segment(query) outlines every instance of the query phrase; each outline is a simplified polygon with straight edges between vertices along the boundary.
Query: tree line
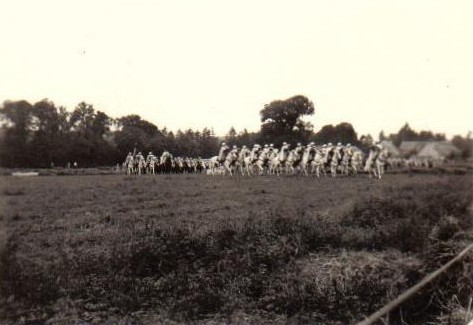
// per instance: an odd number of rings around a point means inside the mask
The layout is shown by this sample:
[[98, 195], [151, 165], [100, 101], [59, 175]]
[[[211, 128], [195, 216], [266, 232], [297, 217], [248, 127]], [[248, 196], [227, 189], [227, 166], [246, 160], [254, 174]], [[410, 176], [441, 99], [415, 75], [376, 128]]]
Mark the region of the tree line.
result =
[[[183, 156], [208, 158], [217, 154], [221, 141], [226, 141], [231, 145], [251, 145], [255, 143], [271, 143], [279, 147], [284, 141], [294, 144], [298, 142], [307, 143], [313, 141], [319, 144], [331, 142], [349, 143], [365, 148], [373, 142], [371, 135], [363, 135], [359, 137], [351, 124], [344, 122], [334, 125], [325, 125], [317, 133], [310, 122], [304, 121], [305, 116], [312, 115], [315, 111], [314, 104], [305, 96], [298, 95], [284, 100], [276, 100], [266, 105], [260, 110], [261, 128], [256, 132], [242, 131], [238, 132], [232, 127], [224, 137], [217, 137], [212, 128], [179, 130], [175, 133], [165, 128], [161, 128], [135, 114], [114, 118], [95, 108], [92, 104], [81, 102], [70, 113], [65, 107], [56, 105], [47, 99], [32, 104], [25, 100], [13, 101], [5, 101], [0, 108], [0, 167], [27, 167], [32, 168], [58, 166], [64, 166], [76, 162], [83, 167], [114, 165], [122, 162], [127, 154], [135, 148], [145, 154], [150, 151], [159, 156], [166, 149], [176, 156]], [[445, 140], [445, 136], [428, 131], [414, 132], [407, 123], [398, 133], [386, 136], [381, 132], [379, 138], [392, 140], [396, 144], [408, 140]], [[466, 147], [471, 143], [470, 139], [457, 136], [454, 143]]]
[[213, 156], [218, 149], [219, 141], [211, 129], [205, 128], [199, 132], [189, 129], [184, 131], [178, 130], [175, 134], [165, 128], [160, 129], [154, 124], [143, 119], [138, 115], [129, 115], [117, 118], [113, 118], [101, 111], [95, 109], [93, 105], [83, 102], [79, 103], [72, 112], [68, 112], [65, 107], [57, 106], [51, 101], [45, 99], [34, 104], [28, 102], [24, 100], [16, 101], [5, 101], [0, 109], [0, 120], [2, 124], [0, 131], [0, 166], [5, 167], [40, 167], [63, 166], [77, 162], [79, 166], [87, 167], [105, 165], [114, 165], [123, 161], [127, 154], [135, 148], [145, 154], [149, 151], [156, 153], [168, 150], [177, 155], [199, 157]]

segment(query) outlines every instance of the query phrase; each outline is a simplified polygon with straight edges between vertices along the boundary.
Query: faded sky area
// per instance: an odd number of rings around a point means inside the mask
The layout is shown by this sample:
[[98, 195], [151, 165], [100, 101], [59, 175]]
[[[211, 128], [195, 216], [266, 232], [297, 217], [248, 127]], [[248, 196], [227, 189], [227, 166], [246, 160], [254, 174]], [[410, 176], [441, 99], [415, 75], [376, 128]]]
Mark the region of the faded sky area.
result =
[[135, 113], [161, 128], [178, 129], [212, 127], [219, 136], [227, 133], [231, 126], [241, 130], [257, 131], [260, 126], [259, 112], [266, 103], [300, 94], [315, 102], [316, 113], [309, 119], [318, 131], [324, 124], [336, 124], [344, 121], [352, 123], [359, 135], [370, 133], [377, 138], [379, 131], [396, 132], [406, 121], [417, 131], [424, 129], [445, 133], [450, 137], [456, 134], [466, 135], [473, 125], [473, 1], [350, 1], [209, 1], [108, 1], [110, 0], [0, 1], [0, 101], [22, 99], [32, 102], [47, 98], [72, 110], [79, 101], [86, 101], [114, 118]]

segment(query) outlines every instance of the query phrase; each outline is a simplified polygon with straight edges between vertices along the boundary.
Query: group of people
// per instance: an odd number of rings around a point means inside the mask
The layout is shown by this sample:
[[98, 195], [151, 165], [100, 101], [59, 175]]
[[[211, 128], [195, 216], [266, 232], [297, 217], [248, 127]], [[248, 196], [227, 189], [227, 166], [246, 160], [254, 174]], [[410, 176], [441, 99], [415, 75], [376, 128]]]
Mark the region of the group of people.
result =
[[205, 163], [203, 159], [199, 158], [179, 157], [175, 157], [168, 151], [164, 151], [160, 157], [153, 154], [153, 152], [149, 152], [146, 157], [140, 152], [136, 154], [129, 152], [123, 164], [126, 170], [127, 174], [135, 174], [139, 175], [143, 174], [174, 173], [192, 173], [203, 172], [205, 169]]
[[168, 151], [164, 151], [160, 157], [156, 156], [150, 151], [146, 157], [139, 151], [137, 155], [129, 152], [124, 163], [128, 174], [159, 173], [205, 173], [213, 175], [222, 174], [260, 175], [265, 174], [293, 174], [300, 173], [306, 175], [314, 174], [318, 177], [329, 174], [334, 177], [338, 174], [356, 174], [363, 169], [363, 162], [365, 161], [364, 170], [380, 178], [384, 170], [385, 155], [382, 147], [378, 144], [372, 146], [366, 160], [362, 151], [349, 143], [345, 145], [339, 143], [335, 145], [331, 143], [320, 145], [311, 142], [304, 146], [300, 142], [292, 149], [289, 143], [283, 142], [280, 148], [275, 147], [274, 144], [255, 144], [251, 147], [244, 145], [240, 148], [235, 145], [231, 146], [224, 142], [222, 142], [218, 155], [209, 159], [173, 157]]
[[[231, 147], [224, 142], [221, 146], [219, 154], [211, 159], [211, 171], [216, 171], [223, 169], [225, 173], [232, 175], [238, 173], [250, 175], [259, 174], [279, 174], [281, 173], [292, 174], [299, 172], [306, 175], [314, 173], [319, 177], [328, 173], [335, 177], [338, 173], [349, 174], [356, 174], [362, 167], [364, 154], [357, 148], [349, 144], [343, 145], [339, 143], [335, 145], [331, 143], [317, 146], [313, 141], [305, 146], [298, 142], [294, 149], [290, 149], [290, 144], [284, 141], [279, 149], [272, 144], [266, 144], [263, 146], [255, 143], [251, 149], [246, 146], [239, 148], [236, 145]], [[370, 155], [371, 159], [365, 167], [366, 171], [371, 171], [374, 163], [381, 156], [382, 148], [379, 144], [374, 146], [370, 150]]]

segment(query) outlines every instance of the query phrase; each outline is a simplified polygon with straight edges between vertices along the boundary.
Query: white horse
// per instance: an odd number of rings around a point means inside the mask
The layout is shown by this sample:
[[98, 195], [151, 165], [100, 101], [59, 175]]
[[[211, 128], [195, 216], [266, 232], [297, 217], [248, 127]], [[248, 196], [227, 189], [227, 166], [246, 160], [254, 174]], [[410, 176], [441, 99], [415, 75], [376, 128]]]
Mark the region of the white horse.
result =
[[359, 169], [361, 169], [363, 163], [364, 155], [362, 151], [358, 149], [359, 150], [354, 150], [353, 153], [351, 160], [351, 166], [352, 172], [355, 176], [357, 174]]
[[300, 165], [301, 169], [303, 174], [307, 176], [309, 175], [308, 168], [311, 164], [315, 156], [316, 150], [316, 148], [312, 146], [308, 146], [304, 151], [302, 157]]
[[125, 162], [127, 173], [127, 175], [130, 175], [135, 174], [135, 167], [134, 158], [132, 157], [128, 158], [127, 156], [127, 160]]
[[147, 162], [147, 172], [151, 174], [155, 174], [155, 168], [158, 161], [157, 157], [153, 155], [154, 156], [150, 156]]
[[325, 166], [326, 161], [325, 158], [323, 151], [319, 148], [315, 148], [315, 154], [310, 164], [311, 166], [311, 174], [315, 173], [318, 179], [319, 177], [320, 179], [321, 172], [325, 175], [326, 175]]
[[364, 169], [369, 173], [369, 177], [372, 178], [372, 172], [375, 178], [381, 179], [384, 173], [385, 165], [387, 157], [387, 150], [380, 147], [375, 147], [370, 150]]
[[302, 147], [297, 147], [289, 152], [286, 162], [286, 172], [288, 175], [291, 171], [292, 176], [293, 175], [295, 174], [296, 167], [298, 167], [299, 166], [302, 159], [303, 149]]
[[350, 171], [350, 164], [353, 153], [352, 148], [349, 146], [345, 146], [342, 150], [342, 156], [339, 168], [340, 168], [341, 174], [348, 175], [349, 175]]
[[237, 166], [236, 170], [240, 170], [242, 176], [246, 175], [245, 174], [245, 170], [249, 176], [249, 172], [247, 164], [249, 162], [247, 159], [250, 155], [250, 150], [245, 146], [243, 146], [238, 155], [238, 159], [236, 163], [236, 167]]
[[137, 172], [139, 176], [140, 175], [146, 170], [146, 161], [144, 157], [140, 155], [139, 155], [135, 157], [135, 168], [137, 168]]
[[227, 155], [224, 162], [224, 167], [226, 171], [231, 175], [229, 176], [233, 176], [232, 168], [237, 166], [235, 166], [238, 160], [238, 152], [236, 149], [232, 149]]
[[261, 147], [257, 145], [255, 145], [250, 152], [249, 156], [246, 157], [244, 161], [245, 161], [246, 170], [248, 175], [252, 175], [257, 172], [256, 171], [256, 162], [258, 161]]
[[260, 154], [257, 160], [256, 159], [255, 165], [260, 176], [261, 175], [264, 173], [264, 170], [268, 163], [270, 158], [269, 155], [269, 150], [268, 148], [264, 148]]
[[213, 156], [208, 160], [207, 165], [208, 174], [215, 175], [217, 174], [217, 171], [220, 166], [219, 157], [217, 156]]
[[288, 155], [289, 150], [289, 146], [287, 143], [283, 143], [283, 144], [280, 150], [276, 155], [276, 156], [272, 158], [270, 162], [269, 173], [272, 174], [276, 173], [279, 177], [280, 173], [280, 169], [284, 168]]

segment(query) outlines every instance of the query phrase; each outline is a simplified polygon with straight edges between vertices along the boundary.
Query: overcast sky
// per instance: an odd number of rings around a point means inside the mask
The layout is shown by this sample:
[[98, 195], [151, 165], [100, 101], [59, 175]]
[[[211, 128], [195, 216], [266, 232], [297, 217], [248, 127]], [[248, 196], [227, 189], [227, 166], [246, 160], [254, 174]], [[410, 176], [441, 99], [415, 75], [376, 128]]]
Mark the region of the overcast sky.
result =
[[399, 1], [290, 1], [224, 0], [154, 1], [85, 0], [77, 1], [56, 0], [0, 1], [0, 101], [22, 99], [34, 102], [47, 98], [71, 110], [82, 100], [113, 117], [136, 113], [161, 128], [166, 127], [171, 130], [210, 127], [219, 135], [227, 133], [231, 126], [241, 130], [257, 131], [260, 126], [259, 112], [265, 103], [299, 94], [306, 96], [315, 103], [315, 114], [309, 119], [318, 131], [324, 124], [352, 123], [359, 135], [369, 133], [376, 137], [380, 131], [395, 132], [407, 121], [415, 130], [427, 129], [453, 136], [473, 129], [473, 1]]

